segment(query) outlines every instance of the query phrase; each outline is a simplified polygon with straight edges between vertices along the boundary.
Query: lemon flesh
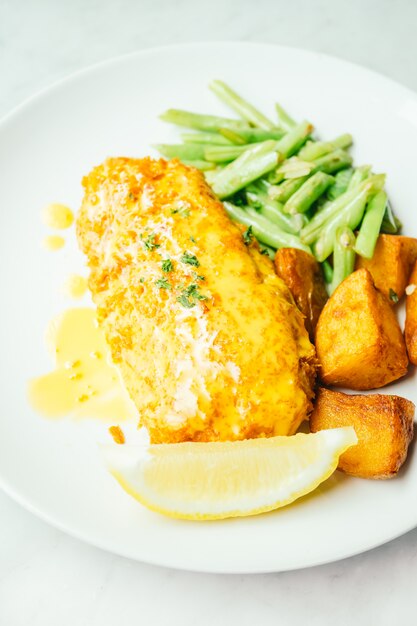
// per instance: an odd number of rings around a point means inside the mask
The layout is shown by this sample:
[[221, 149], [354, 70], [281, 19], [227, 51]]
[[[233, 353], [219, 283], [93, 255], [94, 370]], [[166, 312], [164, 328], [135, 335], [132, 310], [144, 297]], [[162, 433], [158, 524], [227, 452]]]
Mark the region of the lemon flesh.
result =
[[176, 518], [204, 520], [253, 515], [273, 510], [286, 505], [313, 490], [333, 473], [337, 466], [339, 457], [347, 448], [358, 443], [354, 428], [346, 427], [320, 431], [314, 434], [299, 434], [289, 437], [281, 436], [232, 442], [160, 444], [154, 445], [104, 445], [102, 449], [106, 466], [126, 492], [150, 509]]

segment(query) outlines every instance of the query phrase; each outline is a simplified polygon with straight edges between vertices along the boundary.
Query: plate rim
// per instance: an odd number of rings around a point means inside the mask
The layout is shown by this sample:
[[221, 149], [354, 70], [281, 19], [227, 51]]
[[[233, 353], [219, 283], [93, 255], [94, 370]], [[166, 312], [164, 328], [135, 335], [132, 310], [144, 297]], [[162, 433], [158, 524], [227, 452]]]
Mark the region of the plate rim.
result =
[[[253, 41], [207, 40], [195, 42], [191, 41], [182, 43], [148, 47], [95, 62], [67, 74], [39, 89], [14, 106], [0, 118], [0, 133], [8, 123], [54, 91], [75, 81], [80, 77], [117, 63], [133, 58], [139, 58], [177, 50], [222, 46], [235, 47], [269, 48], [295, 54], [300, 53], [333, 62], [368, 75], [374, 79], [382, 80], [396, 89], [402, 91], [404, 96], [417, 101], [417, 92], [387, 75], [357, 63], [346, 60], [337, 56], [300, 47]], [[39, 508], [13, 487], [14, 486], [0, 474], [0, 489], [15, 502], [27, 511], [58, 530], [82, 542], [109, 553], [147, 564], [193, 572], [220, 574], [256, 574], [292, 571], [329, 564], [365, 553], [405, 535], [417, 527], [417, 513], [415, 520], [403, 530], [387, 533], [387, 537], [354, 549], [335, 551], [333, 555], [307, 564], [296, 564], [290, 567], [280, 566], [245, 568], [222, 567], [222, 569], [201, 565], [195, 567], [185, 564], [179, 565], [175, 558], [150, 558], [136, 557], [124, 550], [94, 539], [80, 530], [73, 528]]]
[[38, 89], [18, 103], [0, 117], [0, 128], [30, 105], [63, 85], [84, 75], [106, 66], [114, 64], [131, 58], [166, 52], [173, 50], [199, 47], [220, 46], [265, 48], [280, 49], [287, 52], [299, 52], [340, 63], [346, 66], [367, 73], [375, 78], [382, 79], [403, 90], [411, 97], [417, 98], [417, 91], [381, 72], [371, 69], [364, 65], [344, 59], [335, 55], [308, 49], [308, 48], [255, 41], [207, 40], [205, 41], [191, 41], [182, 43], [153, 46], [110, 57], [106, 59], [86, 65], [57, 79]]
[[314, 568], [349, 559], [369, 552], [392, 542], [409, 533], [417, 527], [417, 519], [408, 529], [392, 534], [388, 539], [376, 541], [364, 547], [346, 551], [341, 551], [334, 556], [321, 559], [309, 564], [297, 564], [290, 567], [282, 566], [246, 568], [235, 569], [231, 567], [216, 569], [212, 567], [183, 565], [179, 566], [173, 559], [165, 559], [139, 558], [131, 555], [128, 551], [107, 545], [103, 542], [92, 539], [81, 531], [75, 530], [41, 510], [20, 494], [12, 489], [0, 476], [0, 489], [14, 502], [28, 512], [47, 524], [72, 538], [80, 541], [84, 544], [114, 555], [134, 561], [139, 563], [187, 572], [220, 575], [237, 575], [268, 574], [288, 572]]

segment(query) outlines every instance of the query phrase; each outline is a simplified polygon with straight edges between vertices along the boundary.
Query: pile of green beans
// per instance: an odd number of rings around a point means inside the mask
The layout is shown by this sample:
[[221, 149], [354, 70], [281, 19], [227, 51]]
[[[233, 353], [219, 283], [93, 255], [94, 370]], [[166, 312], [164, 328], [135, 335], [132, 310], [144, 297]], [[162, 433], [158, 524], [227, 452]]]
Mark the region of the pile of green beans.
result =
[[281, 247], [292, 247], [313, 254], [322, 265], [323, 272], [330, 294], [354, 270], [356, 253], [365, 258], [372, 258], [379, 232], [397, 233], [402, 226], [393, 212], [384, 189], [385, 175], [373, 173], [369, 165], [354, 167], [352, 158], [348, 151], [352, 143], [352, 136], [346, 132], [330, 141], [319, 141], [313, 136], [314, 126], [306, 120], [297, 123], [279, 103], [275, 105], [277, 122], [270, 119], [222, 81], [214, 80], [209, 87], [218, 98], [238, 115], [239, 119], [194, 113], [178, 109], [169, 109], [159, 117], [166, 122], [194, 131], [181, 133], [182, 144], [160, 144], [154, 147], [166, 158], [177, 158], [186, 164], [204, 171], [206, 179], [218, 197], [223, 200], [226, 211], [233, 220], [251, 227], [251, 231], [271, 257]]

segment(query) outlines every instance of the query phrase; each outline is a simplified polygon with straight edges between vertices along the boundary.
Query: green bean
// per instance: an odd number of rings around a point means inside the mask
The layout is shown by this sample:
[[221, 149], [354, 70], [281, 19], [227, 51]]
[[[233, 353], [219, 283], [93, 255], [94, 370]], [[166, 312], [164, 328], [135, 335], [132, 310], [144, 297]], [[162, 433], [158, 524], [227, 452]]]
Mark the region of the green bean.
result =
[[293, 156], [292, 155], [297, 152], [314, 130], [312, 124], [307, 121], [303, 121], [295, 126], [277, 142], [277, 151], [285, 157]]
[[334, 177], [319, 171], [307, 179], [303, 184], [290, 198], [286, 203], [284, 207], [285, 212], [293, 215], [297, 213], [305, 213], [320, 196], [325, 192], [328, 187], [334, 183]]
[[195, 168], [205, 172], [214, 170], [216, 166], [215, 164], [204, 160], [188, 160], [182, 159], [182, 163], [191, 167], [195, 167]]
[[251, 182], [250, 188], [256, 188], [256, 192], [264, 194], [268, 197], [268, 192], [271, 185], [268, 182], [265, 178], [260, 178], [260, 179], [252, 183]]
[[283, 231], [264, 217], [257, 214], [256, 210], [250, 209], [243, 209], [234, 205], [229, 202], [224, 202], [225, 209], [232, 219], [239, 222], [252, 227], [252, 231], [255, 237], [264, 244], [276, 249], [283, 247], [291, 247], [300, 249], [311, 253], [311, 250], [300, 241], [298, 237]]
[[309, 220], [306, 215], [300, 214], [290, 216], [283, 212], [283, 204], [280, 202], [271, 198], [270, 193], [269, 193], [272, 186], [265, 178], [261, 178], [252, 183], [248, 188], [248, 190], [254, 190], [262, 202], [267, 203], [271, 202], [275, 206], [276, 206], [285, 219], [289, 220], [288, 232], [294, 231], [297, 235]]
[[371, 194], [371, 185], [365, 181], [364, 185], [351, 201], [344, 206], [342, 210], [324, 224], [319, 237], [314, 246], [314, 254], [319, 262], [324, 261], [333, 252], [336, 231], [342, 226], [346, 226], [354, 230], [359, 224], [362, 218], [366, 204]]
[[284, 179], [288, 179], [299, 178], [303, 176], [309, 175], [314, 169], [314, 164], [302, 160], [297, 157], [292, 157], [282, 163], [276, 170], [277, 174], [281, 173], [284, 177]]
[[260, 215], [262, 215], [287, 232], [295, 234], [300, 230], [300, 226], [293, 217], [287, 215], [282, 212], [282, 205], [269, 199], [267, 195], [259, 191], [251, 184], [246, 190], [246, 198], [249, 206], [257, 210]]
[[271, 185], [275, 187], [279, 187], [277, 186], [284, 180], [281, 174], [276, 172], [278, 171], [275, 169], [268, 174], [267, 178], [267, 182]]
[[282, 129], [274, 128], [270, 130], [266, 130], [261, 128], [253, 128], [241, 129], [237, 131], [225, 128], [219, 131], [222, 135], [233, 143], [240, 145], [248, 143], [257, 143], [271, 139], [278, 140], [282, 138], [285, 133]]
[[230, 196], [244, 187], [251, 182], [259, 178], [277, 166], [278, 156], [275, 149], [276, 142], [270, 140], [253, 146], [244, 152], [234, 161], [229, 164], [220, 171], [214, 180], [212, 184], [213, 191], [222, 199]]
[[232, 161], [249, 149], [261, 144], [246, 144], [244, 145], [216, 146], [207, 146], [204, 151], [204, 156], [206, 160], [216, 163], [224, 163]]
[[349, 133], [345, 133], [330, 141], [330, 142], [336, 149], [338, 148], [345, 149], [351, 146], [353, 142], [353, 138], [351, 134]]
[[[350, 155], [342, 150], [337, 150], [313, 161], [312, 162], [313, 166], [311, 173], [320, 171], [328, 174], [332, 174], [343, 168], [347, 167], [352, 163], [352, 159]], [[293, 180], [286, 180], [277, 186], [272, 186], [270, 192], [271, 197], [285, 204], [289, 199], [302, 185], [308, 179], [308, 175]], [[275, 171], [268, 177], [271, 184], [278, 179]], [[279, 141], [276, 148], [281, 152], [279, 149]]]
[[344, 134], [331, 141], [326, 142], [322, 141], [312, 142], [302, 148], [297, 156], [307, 161], [317, 159], [338, 149], [343, 149], [349, 147], [352, 143], [352, 136], [349, 134]]
[[233, 145], [233, 142], [227, 139], [223, 134], [211, 132], [202, 132], [186, 133], [181, 134], [181, 139], [186, 143], [193, 143], [213, 145], [225, 145], [223, 146]]
[[285, 204], [289, 199], [303, 184], [308, 178], [307, 174], [306, 176], [300, 178], [294, 179], [290, 179], [286, 180], [279, 185], [271, 185], [268, 192], [271, 198]]
[[275, 103], [275, 107], [280, 126], [284, 129], [288, 131], [292, 129], [292, 128], [296, 126], [296, 122], [292, 118], [279, 103]]
[[302, 223], [296, 219], [299, 216], [291, 216], [293, 219], [289, 223], [285, 221], [285, 217], [289, 217], [282, 213], [277, 209], [271, 201], [265, 201], [260, 207], [258, 212], [262, 215], [281, 228], [285, 231], [292, 234], [298, 234], [301, 229]]
[[155, 144], [153, 147], [164, 156], [168, 158], [176, 158], [190, 160], [205, 160], [205, 148], [204, 144]]
[[307, 161], [311, 160], [311, 161], [325, 155], [334, 150], [333, 146], [328, 142], [320, 141], [314, 141], [309, 141], [302, 147], [298, 153], [299, 158]]
[[212, 91], [226, 104], [238, 113], [244, 119], [255, 126], [269, 130], [274, 129], [274, 124], [253, 106], [245, 100], [227, 85], [223, 82], [219, 80], [213, 80], [209, 86]]
[[395, 216], [390, 203], [388, 199], [386, 206], [386, 208], [381, 227], [381, 232], [391, 234], [395, 234], [401, 230], [402, 226], [401, 221]]
[[328, 200], [334, 200], [347, 190], [354, 171], [352, 168], [349, 168], [338, 171], [335, 176], [335, 181], [333, 185], [328, 189], [326, 195]]
[[[260, 215], [252, 208], [248, 207], [246, 210], [247, 213], [253, 221], [253, 227], [258, 229], [263, 228], [263, 233], [262, 235], [265, 239], [264, 243], [278, 249], [284, 247], [291, 247], [301, 249], [307, 252], [312, 253], [309, 247], [304, 245], [296, 235], [287, 232], [281, 229], [264, 217]], [[267, 236], [271, 242], [266, 241]]]
[[346, 206], [356, 199], [363, 190], [369, 189], [369, 195], [376, 193], [382, 189], [385, 182], [385, 175], [375, 175], [361, 183], [355, 188], [348, 190], [343, 194], [334, 200], [326, 204], [320, 211], [316, 213], [308, 224], [301, 230], [301, 240], [310, 245], [317, 240], [324, 225], [344, 210]]
[[371, 172], [371, 165], [365, 165], [359, 167], [355, 169], [349, 184], [348, 191], [356, 187], [363, 181], [369, 177]]
[[333, 273], [333, 268], [327, 259], [326, 260], [322, 262], [321, 266], [323, 271], [324, 278], [326, 283], [329, 285], [332, 283], [333, 277], [334, 271]]
[[226, 128], [219, 129], [219, 133], [227, 139], [230, 144], [237, 145], [243, 145], [249, 142], [244, 139], [241, 134], [236, 132], [235, 130]]
[[373, 257], [376, 244], [385, 212], [387, 201], [387, 195], [382, 189], [371, 198], [367, 207], [364, 218], [362, 222], [356, 242], [355, 251], [361, 256], [369, 259]]
[[339, 285], [341, 283], [353, 272], [355, 261], [355, 252], [354, 248], [355, 244], [355, 235], [349, 227], [343, 227], [336, 230], [335, 236], [333, 256], [333, 276], [329, 291], [331, 295]]
[[204, 171], [204, 174], [206, 182], [211, 186], [213, 185], [214, 181], [217, 177], [222, 168], [218, 167], [215, 166], [215, 164], [211, 164], [215, 169], [208, 170]]
[[348, 153], [341, 149], [338, 149], [317, 159], [313, 160], [315, 167], [314, 171], [320, 171], [324, 172], [328, 174], [332, 174], [351, 165], [353, 160], [351, 156]]
[[276, 184], [288, 179], [299, 178], [308, 175], [313, 171], [314, 167], [313, 163], [301, 160], [297, 157], [291, 157], [283, 162], [275, 171], [270, 173], [269, 177], [269, 182]]
[[268, 182], [273, 185], [279, 185], [286, 180], [293, 180], [296, 178], [302, 178], [308, 176], [311, 172], [313, 168], [303, 165], [304, 161], [300, 161], [298, 165], [295, 164], [287, 167], [288, 161], [284, 161], [283, 166], [285, 167], [278, 166], [276, 170], [268, 174]]
[[[203, 170], [207, 181], [220, 199], [232, 198], [239, 191], [236, 200], [247, 202], [249, 206], [242, 208], [226, 201], [227, 209], [232, 218], [251, 226], [254, 234], [268, 249], [268, 254], [273, 255], [270, 248], [295, 247], [311, 252], [309, 245], [314, 245], [314, 255], [322, 264], [326, 280], [332, 290], [352, 271], [355, 251], [366, 258], [372, 258], [379, 232], [397, 233], [401, 225], [394, 214], [383, 189], [385, 176], [372, 174], [370, 165], [352, 168], [352, 157], [345, 151], [352, 143], [352, 136], [347, 133], [328, 141], [317, 141], [311, 138], [314, 127], [307, 121], [296, 123], [279, 103], [275, 105], [279, 125], [275, 125], [271, 120], [222, 81], [216, 80], [210, 84], [211, 90], [243, 119], [193, 113], [179, 109], [170, 109], [160, 116], [165, 121], [197, 131], [182, 133], [183, 144], [175, 145], [162, 144], [155, 146], [166, 158], [179, 158], [185, 164]], [[354, 252], [351, 245], [353, 236], [352, 229], [360, 228]], [[327, 259], [334, 252], [333, 268]]]
[[242, 120], [238, 120], [211, 115], [199, 114], [178, 109], [169, 109], [159, 116], [161, 120], [180, 126], [208, 132], [218, 132], [220, 128], [228, 128], [236, 130], [248, 128], [248, 124]]

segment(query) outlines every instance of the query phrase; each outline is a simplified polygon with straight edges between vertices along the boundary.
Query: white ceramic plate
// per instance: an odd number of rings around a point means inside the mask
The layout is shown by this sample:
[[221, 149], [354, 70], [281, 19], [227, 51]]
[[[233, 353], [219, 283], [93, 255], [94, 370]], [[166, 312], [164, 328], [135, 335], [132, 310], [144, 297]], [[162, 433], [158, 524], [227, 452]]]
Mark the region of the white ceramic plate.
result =
[[[215, 43], [151, 50], [125, 57], [86, 70], [37, 95], [6, 118], [0, 126], [0, 236], [2, 308], [0, 316], [1, 350], [0, 483], [5, 491], [37, 515], [73, 535], [115, 553], [148, 562], [187, 569], [217, 572], [264, 572], [300, 568], [346, 557], [384, 543], [417, 525], [417, 458], [411, 453], [405, 469], [395, 481], [379, 482], [350, 479], [338, 473], [311, 495], [282, 510], [253, 518], [201, 523], [172, 520], [147, 511], [124, 493], [100, 464], [96, 441], [106, 439], [106, 426], [95, 422], [47, 421], [33, 413], [26, 400], [27, 380], [51, 367], [43, 342], [44, 329], [52, 315], [70, 305], [59, 292], [66, 275], [83, 267], [73, 236], [64, 250], [54, 254], [42, 250], [39, 243], [46, 232], [40, 221], [40, 208], [54, 200], [78, 207], [81, 199], [80, 178], [108, 155], [144, 156], [151, 153], [150, 144], [175, 138], [176, 133], [156, 118], [168, 106], [222, 114], [227, 112], [206, 87], [211, 78], [222, 78], [272, 116], [274, 100], [278, 100], [297, 118], [310, 118], [324, 139], [348, 131], [355, 137], [355, 163], [373, 163], [375, 170], [388, 172], [388, 193], [408, 235], [417, 235], [417, 217], [415, 193], [415, 147], [417, 143], [417, 95], [387, 79], [353, 65], [310, 52], [264, 45]], [[386, 390], [417, 400], [415, 373]]]

